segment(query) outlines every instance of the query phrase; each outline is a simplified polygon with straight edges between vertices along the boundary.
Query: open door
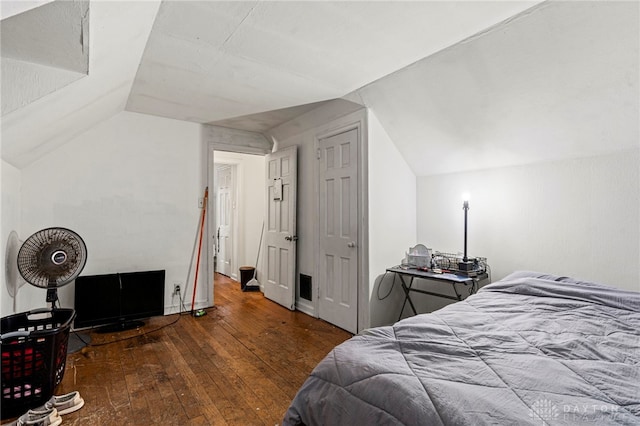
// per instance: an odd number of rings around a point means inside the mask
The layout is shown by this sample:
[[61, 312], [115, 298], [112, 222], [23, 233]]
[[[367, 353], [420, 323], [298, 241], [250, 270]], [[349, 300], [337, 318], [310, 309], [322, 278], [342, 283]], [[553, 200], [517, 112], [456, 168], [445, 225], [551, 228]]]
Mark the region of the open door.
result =
[[233, 232], [235, 209], [235, 166], [229, 165], [219, 165], [216, 168], [216, 219], [218, 226], [216, 233], [216, 264], [217, 272], [230, 277], [236, 277], [233, 259]]
[[297, 187], [297, 147], [293, 146], [266, 156], [266, 199], [264, 261], [264, 270], [266, 274], [264, 282], [264, 294], [268, 298], [291, 310], [295, 309], [296, 282], [295, 278], [296, 266], [296, 209]]

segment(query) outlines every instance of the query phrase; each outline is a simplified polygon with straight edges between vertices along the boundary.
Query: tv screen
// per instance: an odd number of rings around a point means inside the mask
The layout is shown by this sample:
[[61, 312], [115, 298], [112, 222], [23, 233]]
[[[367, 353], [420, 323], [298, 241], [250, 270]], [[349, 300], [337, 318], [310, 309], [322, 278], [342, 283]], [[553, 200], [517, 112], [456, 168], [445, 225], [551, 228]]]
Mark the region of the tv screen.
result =
[[75, 282], [75, 302], [76, 318], [74, 324], [75, 328], [80, 328], [114, 324], [120, 324], [123, 330], [127, 322], [164, 314], [164, 298], [165, 270], [134, 272], [101, 275], [83, 276], [78, 277]]
[[145, 318], [162, 315], [164, 314], [164, 292], [165, 270], [153, 271], [125, 273], [120, 274], [122, 288], [121, 297], [121, 315], [128, 318]]

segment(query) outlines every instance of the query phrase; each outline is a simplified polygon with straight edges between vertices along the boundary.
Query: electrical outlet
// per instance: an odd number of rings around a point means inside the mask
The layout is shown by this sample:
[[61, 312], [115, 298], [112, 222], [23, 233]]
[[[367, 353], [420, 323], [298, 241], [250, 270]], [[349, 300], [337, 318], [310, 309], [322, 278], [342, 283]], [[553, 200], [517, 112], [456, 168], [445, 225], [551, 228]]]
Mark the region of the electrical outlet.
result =
[[174, 287], [173, 295], [179, 294], [180, 292], [180, 284], [175, 282]]

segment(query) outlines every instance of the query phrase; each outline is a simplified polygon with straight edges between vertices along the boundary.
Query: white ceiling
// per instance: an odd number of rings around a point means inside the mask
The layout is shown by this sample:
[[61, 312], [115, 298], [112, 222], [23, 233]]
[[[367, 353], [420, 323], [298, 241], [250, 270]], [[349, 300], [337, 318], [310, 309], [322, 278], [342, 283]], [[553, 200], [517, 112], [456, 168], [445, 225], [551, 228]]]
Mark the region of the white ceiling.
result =
[[[89, 0], [75, 0], [74, 1], [52, 2], [42, 5], [38, 3], [27, 13], [18, 13], [2, 21], [0, 28], [1, 74], [2, 87], [1, 111], [3, 115], [22, 107], [79, 79], [85, 77], [89, 70]], [[14, 3], [3, 2], [2, 14], [9, 13], [4, 7]]]
[[209, 123], [217, 126], [244, 130], [259, 133], [264, 133], [283, 123], [285, 123], [310, 111], [314, 110], [331, 101], [318, 102], [286, 108], [274, 110], [214, 121]]
[[54, 0], [34, 0], [8, 1], [4, 0], [0, 2], [0, 19], [5, 20], [3, 19], [8, 18], [38, 7], [48, 3], [50, 3]]
[[[384, 2], [166, 1], [92, 1], [90, 8], [90, 75], [2, 116], [2, 159], [23, 168], [82, 132], [123, 110], [265, 133], [271, 128], [331, 99], [344, 97], [369, 106], [417, 176], [589, 155], [632, 146], [638, 142], [638, 32], [638, 2], [453, 1]], [[15, 87], [26, 86], [15, 79]]]
[[352, 94], [373, 111], [414, 172], [421, 176], [593, 156], [638, 147], [640, 139], [640, 2], [546, 2], [479, 36], [453, 46], [360, 89]]
[[312, 2], [247, 1], [231, 2], [217, 1], [165, 2], [161, 5], [145, 50], [127, 105], [127, 110], [202, 123], [209, 123], [234, 117], [297, 106], [340, 97], [360, 87], [455, 43], [530, 7], [536, 1], [450, 2], [370, 2], [322, 1]]
[[[88, 72], [88, 23], [89, 0], [76, 1], [53, 2], [40, 6], [26, 13], [21, 13], [10, 19], [3, 20], [0, 27], [2, 56], [83, 73]], [[33, 28], [39, 28], [34, 33]], [[62, 21], [66, 25], [59, 25]]]
[[[99, 123], [122, 111], [125, 106], [138, 65], [159, 6], [159, 1], [135, 1], [129, 2], [91, 1], [90, 6], [90, 45], [89, 72], [87, 76], [18, 109], [2, 116], [1, 151], [2, 159], [19, 168], [25, 167]], [[45, 76], [33, 76], [36, 81]], [[63, 26], [70, 23], [64, 21], [59, 23]], [[35, 26], [34, 33], [40, 29]], [[20, 81], [13, 84], [21, 85]]]

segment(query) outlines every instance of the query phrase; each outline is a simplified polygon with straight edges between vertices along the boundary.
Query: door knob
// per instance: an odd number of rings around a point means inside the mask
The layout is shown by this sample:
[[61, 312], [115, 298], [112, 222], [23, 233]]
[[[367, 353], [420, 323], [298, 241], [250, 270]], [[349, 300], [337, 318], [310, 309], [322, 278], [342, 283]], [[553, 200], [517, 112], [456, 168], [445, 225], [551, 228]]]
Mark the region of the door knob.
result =
[[353, 241], [352, 241], [348, 243], [347, 242], [347, 246], [351, 248], [356, 247], [356, 243]]
[[293, 236], [289, 235], [285, 237], [285, 240], [290, 241], [297, 241], [298, 239], [298, 237], [297, 236]]

